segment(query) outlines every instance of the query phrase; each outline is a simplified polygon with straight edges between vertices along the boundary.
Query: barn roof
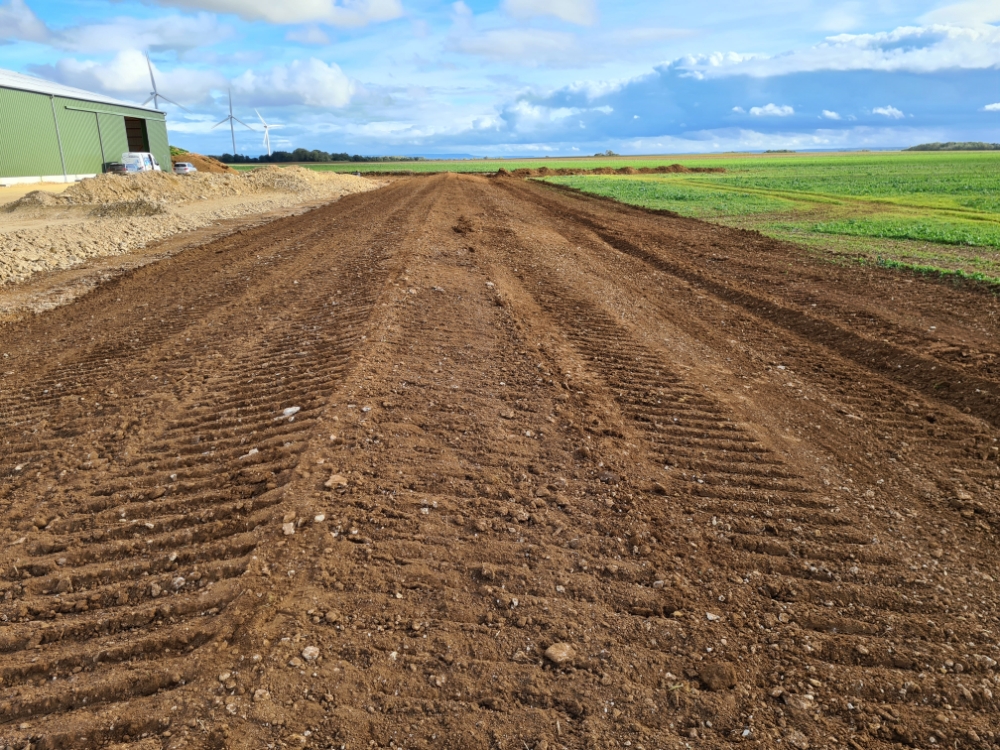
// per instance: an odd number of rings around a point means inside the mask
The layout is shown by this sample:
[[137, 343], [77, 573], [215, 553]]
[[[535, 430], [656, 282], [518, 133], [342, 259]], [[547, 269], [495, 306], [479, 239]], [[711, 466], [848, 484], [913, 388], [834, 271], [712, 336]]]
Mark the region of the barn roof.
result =
[[0, 68], [0, 88], [6, 88], [24, 91], [111, 105], [128, 107], [163, 114], [160, 110], [131, 103], [35, 77]]

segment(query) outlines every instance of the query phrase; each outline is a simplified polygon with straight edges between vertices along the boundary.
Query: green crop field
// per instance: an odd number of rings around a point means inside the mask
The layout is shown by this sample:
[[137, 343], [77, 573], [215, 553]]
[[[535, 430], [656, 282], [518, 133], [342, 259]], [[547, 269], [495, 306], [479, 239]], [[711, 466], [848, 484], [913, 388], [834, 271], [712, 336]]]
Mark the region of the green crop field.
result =
[[1000, 152], [895, 152], [818, 155], [764, 155], [676, 160], [688, 166], [725, 167], [726, 173], [620, 176], [616, 175], [549, 177], [548, 182], [636, 205], [734, 226], [756, 229], [775, 238], [793, 241], [836, 261], [846, 260], [968, 277], [1000, 284]]

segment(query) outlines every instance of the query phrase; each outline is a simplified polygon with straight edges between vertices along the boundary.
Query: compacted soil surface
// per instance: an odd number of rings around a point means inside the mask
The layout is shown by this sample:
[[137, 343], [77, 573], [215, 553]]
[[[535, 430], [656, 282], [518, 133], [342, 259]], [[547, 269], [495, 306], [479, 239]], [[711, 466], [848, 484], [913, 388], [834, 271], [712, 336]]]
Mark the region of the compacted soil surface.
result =
[[221, 237], [109, 280], [68, 304], [0, 328], [0, 748], [529, 748], [783, 748], [1000, 747], [998, 584], [1000, 374], [996, 299], [988, 293], [880, 270], [831, 265], [754, 233], [653, 214], [510, 177], [439, 176], [398, 180], [381, 189]]

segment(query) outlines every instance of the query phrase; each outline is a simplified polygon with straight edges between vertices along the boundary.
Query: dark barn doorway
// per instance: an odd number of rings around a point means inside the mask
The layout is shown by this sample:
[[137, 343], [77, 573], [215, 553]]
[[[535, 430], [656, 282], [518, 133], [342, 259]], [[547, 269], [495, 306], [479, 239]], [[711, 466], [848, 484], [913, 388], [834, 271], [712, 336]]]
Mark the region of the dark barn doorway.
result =
[[145, 120], [138, 118], [124, 117], [129, 152], [149, 152], [149, 143]]

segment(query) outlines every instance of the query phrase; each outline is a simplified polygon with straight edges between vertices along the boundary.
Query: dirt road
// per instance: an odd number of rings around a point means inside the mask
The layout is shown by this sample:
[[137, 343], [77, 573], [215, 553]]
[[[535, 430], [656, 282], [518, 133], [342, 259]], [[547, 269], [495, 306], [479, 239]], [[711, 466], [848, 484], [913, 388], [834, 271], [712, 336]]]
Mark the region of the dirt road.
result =
[[770, 748], [1000, 747], [997, 555], [999, 398], [997, 300], [986, 293], [875, 269], [839, 266], [753, 234], [635, 210], [515, 179], [446, 175], [408, 180], [205, 244], [106, 283], [73, 303], [0, 330], [0, 748], [175, 748], [710, 748], [740, 743]]

